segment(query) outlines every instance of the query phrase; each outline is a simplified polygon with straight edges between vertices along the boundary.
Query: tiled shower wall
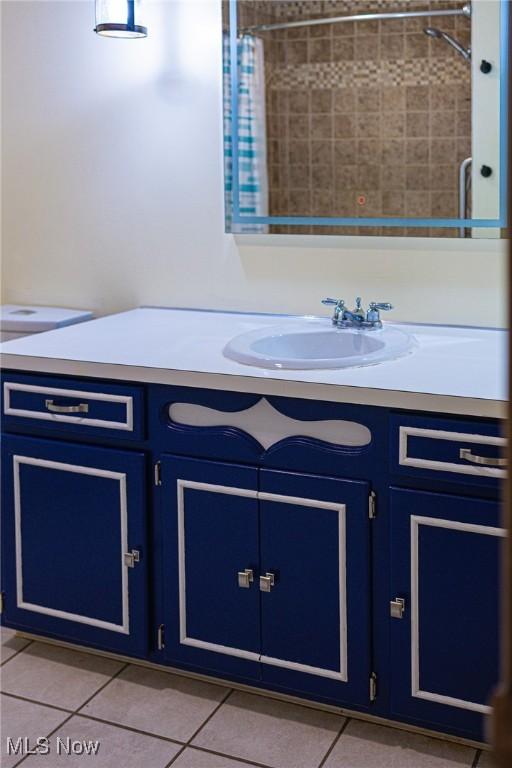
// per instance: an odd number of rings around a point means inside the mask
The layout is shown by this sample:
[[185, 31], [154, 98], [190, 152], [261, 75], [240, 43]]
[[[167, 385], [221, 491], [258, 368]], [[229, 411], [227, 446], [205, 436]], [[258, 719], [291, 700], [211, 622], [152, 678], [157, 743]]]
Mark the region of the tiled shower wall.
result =
[[[429, 39], [422, 30], [431, 25], [451, 34], [466, 47], [470, 40], [470, 19], [451, 16], [401, 20], [386, 20], [322, 25], [260, 33], [265, 41], [268, 160], [271, 215], [458, 217], [458, 171], [460, 162], [471, 154], [471, 73], [469, 64], [443, 41]], [[263, 23], [372, 12], [461, 8], [462, 1], [455, 2], [311, 0], [249, 0], [241, 3], [241, 26]], [[343, 230], [365, 234], [429, 234], [425, 229], [390, 230], [360, 227]], [[443, 235], [457, 235], [457, 230], [442, 230]], [[442, 232], [437, 229], [429, 232], [436, 237]]]

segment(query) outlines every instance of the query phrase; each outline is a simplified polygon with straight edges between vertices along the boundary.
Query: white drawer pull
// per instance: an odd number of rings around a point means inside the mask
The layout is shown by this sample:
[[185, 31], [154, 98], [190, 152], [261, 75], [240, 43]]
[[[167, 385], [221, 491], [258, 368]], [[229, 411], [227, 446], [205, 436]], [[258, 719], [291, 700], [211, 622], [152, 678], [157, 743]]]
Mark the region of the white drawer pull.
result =
[[46, 399], [45, 402], [45, 406], [48, 411], [55, 413], [67, 414], [70, 413], [87, 413], [89, 409], [89, 405], [85, 403], [81, 403], [77, 405], [63, 406], [56, 405], [52, 399]]
[[459, 454], [460, 458], [468, 461], [474, 464], [492, 467], [503, 467], [507, 466], [507, 458], [497, 458], [474, 455], [470, 449], [465, 448], [461, 448]]

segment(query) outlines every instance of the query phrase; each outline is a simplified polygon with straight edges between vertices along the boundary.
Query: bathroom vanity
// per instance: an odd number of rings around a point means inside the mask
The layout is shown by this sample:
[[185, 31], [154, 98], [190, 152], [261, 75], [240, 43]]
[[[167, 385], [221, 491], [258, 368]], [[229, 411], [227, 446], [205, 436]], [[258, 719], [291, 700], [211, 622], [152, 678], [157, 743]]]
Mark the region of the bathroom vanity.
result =
[[491, 692], [498, 678], [500, 507], [500, 482], [505, 475], [500, 421], [505, 405], [505, 334], [501, 331], [429, 326], [394, 326], [413, 335], [417, 346], [409, 355], [373, 366], [340, 370], [273, 370], [236, 363], [221, 353], [234, 335], [281, 323], [293, 328], [296, 318], [144, 308], [2, 345], [3, 383], [2, 623], [14, 629], [299, 697], [474, 740], [481, 740]]

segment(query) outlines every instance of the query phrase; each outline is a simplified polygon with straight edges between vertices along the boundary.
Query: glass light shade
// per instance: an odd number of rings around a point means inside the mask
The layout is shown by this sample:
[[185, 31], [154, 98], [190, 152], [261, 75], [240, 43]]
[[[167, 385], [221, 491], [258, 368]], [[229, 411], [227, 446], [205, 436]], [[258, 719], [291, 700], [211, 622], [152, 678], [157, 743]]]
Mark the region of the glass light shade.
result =
[[95, 30], [97, 34], [109, 37], [130, 38], [147, 37], [147, 28], [144, 24], [143, 20], [141, 0], [96, 0], [96, 25]]

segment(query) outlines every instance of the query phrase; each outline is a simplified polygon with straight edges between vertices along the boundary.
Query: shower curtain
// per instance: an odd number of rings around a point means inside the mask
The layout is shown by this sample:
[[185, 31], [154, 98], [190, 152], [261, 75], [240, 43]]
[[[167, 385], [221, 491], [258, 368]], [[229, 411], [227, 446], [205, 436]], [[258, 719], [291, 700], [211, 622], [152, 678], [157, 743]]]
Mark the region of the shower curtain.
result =
[[[245, 34], [238, 38], [238, 152], [239, 174], [239, 206], [241, 216], [268, 216], [268, 189], [264, 63], [263, 41], [249, 34]], [[232, 159], [232, 131], [230, 41], [228, 35], [224, 35], [223, 41], [224, 81], [224, 144], [226, 231], [232, 230], [232, 192], [233, 188]], [[268, 226], [260, 224], [236, 224], [236, 232], [251, 233], [268, 233]]]

